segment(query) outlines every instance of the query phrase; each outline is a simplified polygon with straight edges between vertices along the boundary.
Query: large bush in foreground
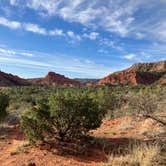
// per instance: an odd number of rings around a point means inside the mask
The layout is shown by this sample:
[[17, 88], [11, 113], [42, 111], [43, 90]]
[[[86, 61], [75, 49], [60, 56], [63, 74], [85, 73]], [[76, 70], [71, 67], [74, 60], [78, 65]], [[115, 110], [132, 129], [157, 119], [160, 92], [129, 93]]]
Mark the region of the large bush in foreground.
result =
[[9, 97], [5, 94], [0, 92], [0, 120], [4, 120], [3, 119], [7, 114], [6, 108], [8, 107], [9, 103]]
[[81, 94], [63, 93], [59, 93], [61, 94], [56, 93], [55, 95], [51, 96], [48, 102], [40, 100], [31, 109], [27, 110], [22, 114], [21, 119], [21, 126], [23, 130], [28, 137], [30, 141], [34, 142], [37, 140], [41, 140], [58, 139], [63, 141], [66, 140], [76, 139], [85, 134], [91, 129], [95, 129], [100, 126], [103, 117], [106, 112], [100, 108], [100, 105], [86, 94], [82, 95]]

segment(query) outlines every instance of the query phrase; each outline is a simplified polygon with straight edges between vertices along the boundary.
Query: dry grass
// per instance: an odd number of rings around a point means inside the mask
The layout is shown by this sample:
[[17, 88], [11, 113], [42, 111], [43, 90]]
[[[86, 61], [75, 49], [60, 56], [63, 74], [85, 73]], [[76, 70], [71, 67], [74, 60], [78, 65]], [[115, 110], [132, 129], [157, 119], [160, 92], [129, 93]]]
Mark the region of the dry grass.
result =
[[121, 132], [125, 131], [129, 131], [133, 129], [134, 129], [135, 125], [135, 120], [134, 122], [132, 118], [130, 119], [126, 119], [128, 120], [123, 121], [119, 124], [116, 126], [116, 129], [119, 131], [123, 131]]
[[156, 165], [156, 163], [160, 153], [160, 148], [157, 144], [155, 145], [146, 145], [136, 146], [132, 149], [131, 154], [129, 157], [129, 161], [131, 166], [140, 166], [138, 165], [143, 166], [151, 166]]
[[158, 144], [152, 145], [143, 144], [139, 145], [135, 144], [136, 145], [129, 145], [128, 152], [129, 150], [128, 154], [124, 155], [115, 155], [111, 153], [108, 157], [108, 162], [105, 164], [102, 165], [109, 166], [157, 166], [160, 159], [159, 155], [160, 153], [160, 146], [156, 145]]
[[22, 152], [26, 152], [26, 148], [30, 146], [31, 145], [27, 142], [28, 143], [24, 143], [16, 147], [17, 148], [10, 153], [11, 155], [15, 155]]

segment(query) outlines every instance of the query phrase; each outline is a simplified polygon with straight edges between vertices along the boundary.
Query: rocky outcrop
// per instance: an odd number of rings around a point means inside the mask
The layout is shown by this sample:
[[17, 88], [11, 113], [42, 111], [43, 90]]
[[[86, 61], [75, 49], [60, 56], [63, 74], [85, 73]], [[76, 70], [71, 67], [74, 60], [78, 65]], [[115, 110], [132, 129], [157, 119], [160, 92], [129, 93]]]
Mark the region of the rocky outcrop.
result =
[[142, 84], [147, 85], [151, 84], [160, 85], [165, 85], [166, 87], [166, 61], [160, 61], [162, 62], [150, 63], [140, 63], [132, 65], [130, 68], [117, 72], [113, 73], [102, 79], [98, 81], [99, 80], [93, 79], [71, 79], [59, 74], [53, 72], [49, 72], [46, 77], [40, 78], [28, 79], [24, 79], [17, 76], [0, 71], [0, 87], [13, 86], [17, 86], [36, 85], [40, 85], [61, 86], [78, 86], [85, 85], [83, 86], [103, 85], [107, 84], [109, 85], [126, 84], [135, 85]]
[[23, 79], [17, 76], [10, 74], [0, 71], [0, 87], [13, 86], [21, 86], [30, 85], [30, 83], [25, 79]]
[[97, 84], [98, 85], [103, 85], [108, 84], [112, 85], [123, 84], [128, 84], [135, 85], [142, 84], [146, 85], [154, 83], [162, 78], [166, 73], [166, 61], [160, 61], [162, 62], [148, 63], [140, 63], [132, 65], [129, 69], [128, 67], [128, 69], [113, 73], [100, 80]]
[[42, 78], [40, 78], [28, 79], [28, 82], [34, 85], [44, 85], [59, 86], [80, 86], [81, 84], [77, 81], [70, 79], [64, 76], [53, 72], [49, 72], [46, 77]]

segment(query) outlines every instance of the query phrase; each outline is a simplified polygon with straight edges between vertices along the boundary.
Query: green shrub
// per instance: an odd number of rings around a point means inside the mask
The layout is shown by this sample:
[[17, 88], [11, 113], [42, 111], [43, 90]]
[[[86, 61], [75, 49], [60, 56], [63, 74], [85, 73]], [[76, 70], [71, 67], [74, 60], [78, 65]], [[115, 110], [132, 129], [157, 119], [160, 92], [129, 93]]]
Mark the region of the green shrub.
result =
[[8, 107], [9, 103], [9, 97], [3, 93], [0, 92], [0, 120], [4, 120], [3, 119], [7, 114], [6, 108]]
[[105, 112], [94, 99], [90, 98], [88, 95], [79, 93], [75, 94], [76, 93], [64, 93], [60, 92], [62, 93], [57, 93], [53, 95], [49, 98], [49, 102], [40, 100], [36, 102], [36, 105], [29, 109], [24, 112], [21, 117], [21, 126], [23, 130], [28, 137], [31, 142], [36, 142], [34, 141], [39, 140], [58, 139], [62, 141], [80, 138], [80, 136], [87, 134], [88, 130], [95, 129], [100, 126], [103, 117]]
[[107, 116], [109, 115], [110, 118], [113, 118], [114, 116], [114, 112], [115, 108], [119, 108], [121, 104], [120, 101], [121, 103], [120, 99], [120, 95], [115, 92], [111, 91], [112, 90], [108, 87], [105, 87], [101, 89], [97, 89], [96, 92], [92, 92], [91, 96], [98, 102], [101, 108], [107, 111], [106, 117]]

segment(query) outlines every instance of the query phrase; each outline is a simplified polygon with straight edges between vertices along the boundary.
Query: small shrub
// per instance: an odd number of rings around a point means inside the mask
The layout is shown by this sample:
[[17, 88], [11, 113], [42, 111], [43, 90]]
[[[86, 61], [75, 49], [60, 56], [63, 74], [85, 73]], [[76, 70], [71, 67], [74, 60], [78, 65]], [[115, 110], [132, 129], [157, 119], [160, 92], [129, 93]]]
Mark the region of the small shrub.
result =
[[112, 132], [112, 135], [116, 135], [116, 132]]
[[133, 111], [133, 112], [144, 115], [150, 114], [156, 111], [157, 109], [158, 104], [157, 99], [157, 98], [156, 94], [150, 93], [152, 92], [145, 91], [141, 91], [137, 94], [135, 94], [131, 97], [130, 102], [130, 107]]
[[146, 90], [141, 91], [137, 94], [136, 94], [130, 99], [130, 103], [129, 104], [130, 108], [133, 113], [134, 114], [139, 115], [145, 118], [149, 118], [154, 120], [159, 123], [163, 125], [166, 125], [166, 122], [163, 120], [162, 120], [154, 115], [155, 112], [158, 111], [159, 106], [162, 99], [159, 98], [157, 93], [153, 93], [152, 91], [149, 91], [149, 89], [144, 89]]
[[95, 129], [100, 126], [103, 117], [105, 112], [99, 105], [96, 101], [85, 94], [83, 95], [79, 94], [67, 93], [57, 93], [50, 97], [49, 102], [44, 101], [40, 101], [36, 102], [36, 105], [29, 109], [24, 112], [21, 117], [21, 126], [23, 130], [28, 137], [31, 142], [35, 142], [37, 140], [47, 140], [51, 138], [58, 139], [62, 141], [67, 140], [75, 139], [87, 133], [90, 129]]
[[120, 134], [122, 135], [127, 134], [127, 132], [121, 131]]
[[4, 120], [3, 119], [7, 114], [6, 108], [8, 107], [9, 103], [9, 97], [3, 93], [0, 93], [0, 120]]

